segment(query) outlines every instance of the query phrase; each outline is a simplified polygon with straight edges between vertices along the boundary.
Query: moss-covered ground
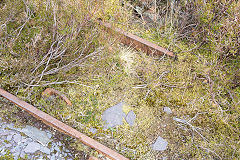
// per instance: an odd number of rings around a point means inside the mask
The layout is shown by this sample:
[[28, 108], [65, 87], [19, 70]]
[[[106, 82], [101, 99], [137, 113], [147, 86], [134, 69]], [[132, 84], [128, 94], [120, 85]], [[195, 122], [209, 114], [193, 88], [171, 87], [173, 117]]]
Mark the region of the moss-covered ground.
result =
[[[240, 75], [240, 66], [239, 57], [220, 66], [216, 57], [206, 52], [198, 51], [194, 54], [189, 51], [193, 46], [183, 41], [176, 42], [178, 47], [170, 47], [175, 53], [179, 53], [177, 60], [166, 57], [151, 57], [116, 42], [115, 38], [103, 31], [100, 26], [90, 23], [83, 25], [83, 30], [77, 30], [85, 21], [82, 17], [70, 12], [66, 14], [59, 3], [57, 22], [60, 27], [54, 30], [56, 20], [54, 16], [54, 3], [48, 5], [39, 1], [30, 1], [28, 5], [18, 1], [18, 5], [13, 4], [11, 0], [0, 1], [1, 28], [0, 33], [1, 38], [0, 63], [0, 87], [14, 94], [45, 112], [64, 122], [131, 159], [160, 159], [165, 156], [171, 159], [237, 159], [240, 155], [239, 132], [240, 122], [240, 89], [238, 83]], [[137, 116], [134, 126], [130, 127], [126, 122], [120, 127], [103, 130], [103, 124], [101, 117], [104, 110], [122, 101], [126, 102], [124, 108], [124, 113], [133, 110]], [[164, 47], [169, 47], [172, 41], [171, 36], [159, 37], [155, 30], [146, 30], [136, 25], [131, 27], [132, 31]], [[120, 12], [118, 3], [109, 1], [110, 5], [103, 3], [97, 5], [105, 5], [106, 12], [102, 15], [100, 11], [94, 12], [106, 19], [127, 24], [124, 11]], [[48, 86], [65, 94], [71, 101], [73, 105], [69, 106], [63, 101], [57, 98], [44, 98], [40, 95]], [[152, 151], [151, 146], [159, 135], [168, 141], [168, 149], [163, 152]], [[77, 149], [92, 155], [98, 156], [96, 152], [79, 143], [70, 143]], [[60, 52], [66, 49], [62, 57], [51, 59], [48, 53], [58, 47]], [[84, 54], [85, 58], [76, 64], [72, 63], [78, 54]], [[163, 107], [170, 107], [173, 112], [171, 116], [163, 112]], [[173, 120], [174, 117], [188, 120], [188, 123], [182, 124]], [[88, 130], [93, 127], [99, 130], [94, 135]], [[5, 117], [12, 114], [1, 110], [1, 116]], [[50, 61], [44, 61], [43, 65], [39, 65], [47, 54]], [[52, 69], [64, 67], [57, 72], [49, 73]], [[24, 19], [26, 13], [31, 14], [29, 20]], [[42, 9], [34, 6], [35, 3], [42, 5]], [[72, 64], [71, 68], [63, 68], [68, 64]], [[49, 12], [44, 10], [47, 6], [51, 8]], [[97, 54], [90, 55], [95, 52], [102, 48]], [[84, 1], [82, 5], [90, 6]], [[8, 11], [10, 15], [1, 13]], [[77, 53], [78, 49], [84, 52]]]

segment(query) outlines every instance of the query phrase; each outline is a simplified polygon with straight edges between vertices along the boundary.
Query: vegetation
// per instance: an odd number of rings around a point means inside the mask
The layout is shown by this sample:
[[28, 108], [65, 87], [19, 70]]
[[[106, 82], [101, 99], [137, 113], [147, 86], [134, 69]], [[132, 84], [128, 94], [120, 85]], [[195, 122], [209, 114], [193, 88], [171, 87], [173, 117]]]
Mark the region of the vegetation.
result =
[[[128, 7], [122, 5], [117, 1], [53, 0], [42, 1], [38, 0], [1, 0], [0, 5], [0, 87], [27, 101], [47, 113], [83, 132], [111, 148], [132, 159], [159, 159], [164, 156], [173, 159], [233, 159], [240, 156], [239, 132], [240, 124], [240, 48], [239, 44], [240, 28], [239, 1], [182, 1], [174, 3], [170, 1], [156, 1], [156, 3], [146, 3], [130, 1], [132, 6], [143, 5], [148, 9], [155, 7], [156, 12], [152, 13], [156, 18], [151, 25], [142, 21], [136, 23], [136, 17], [132, 17]], [[152, 57], [123, 46], [116, 41], [116, 37], [107, 34], [96, 22], [97, 17], [107, 21], [156, 43], [173, 51], [178, 55], [178, 61], [167, 57]], [[103, 110], [125, 100], [124, 112], [132, 110], [137, 114], [136, 124], [131, 128], [127, 123], [114, 129], [103, 130], [103, 124], [101, 117]], [[59, 99], [44, 99], [40, 94], [48, 87], [55, 88], [69, 97], [74, 106], [68, 106]], [[151, 145], [156, 139], [158, 135], [169, 141], [168, 149], [163, 152], [152, 151]], [[71, 145], [91, 155], [99, 156], [96, 152], [79, 143], [72, 143]], [[162, 111], [165, 106], [169, 107], [173, 110], [173, 115], [168, 115]], [[172, 117], [185, 119], [188, 123], [175, 122]], [[88, 130], [92, 127], [98, 128], [98, 132], [94, 135]], [[0, 114], [7, 116], [5, 111], [1, 110]]]

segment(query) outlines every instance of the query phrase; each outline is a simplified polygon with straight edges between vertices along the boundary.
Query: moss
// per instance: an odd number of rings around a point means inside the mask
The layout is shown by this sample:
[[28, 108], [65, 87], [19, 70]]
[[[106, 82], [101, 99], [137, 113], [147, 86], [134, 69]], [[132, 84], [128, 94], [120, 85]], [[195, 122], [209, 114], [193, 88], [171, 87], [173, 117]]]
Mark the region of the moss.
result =
[[[140, 36], [178, 53], [178, 62], [167, 58], [151, 57], [116, 44], [112, 38], [96, 25], [92, 23], [82, 26], [84, 17], [95, 10], [88, 11], [88, 7], [80, 9], [84, 14], [78, 14], [77, 8], [69, 4], [65, 6], [62, 0], [58, 5], [59, 28], [56, 30], [52, 27], [54, 23], [53, 7], [50, 7], [48, 12], [45, 11], [45, 4], [41, 1], [34, 1], [30, 6], [34, 13], [30, 20], [21, 32], [13, 47], [5, 47], [3, 52], [0, 56], [4, 58], [0, 66], [1, 87], [11, 92], [45, 112], [68, 124], [82, 132], [94, 138], [99, 137], [98, 141], [116, 150], [122, 154], [132, 159], [160, 159], [163, 155], [175, 159], [204, 159], [238, 157], [239, 141], [239, 132], [236, 128], [240, 125], [239, 116], [240, 110], [238, 105], [240, 90], [237, 82], [238, 78], [239, 59], [223, 62], [223, 66], [219, 65], [218, 58], [213, 51], [215, 44], [205, 44], [201, 47], [212, 50], [191, 50], [198, 44], [190, 44], [185, 40], [177, 40], [176, 29], [167, 30], [168, 25], [162, 28], [143, 30], [142, 26], [129, 26], [131, 30]], [[67, 37], [65, 42], [57, 44], [67, 48], [65, 58], [60, 58], [52, 61], [49, 70], [61, 64], [66, 64], [76, 57], [75, 53], [79, 46], [88, 49], [83, 54], [91, 53], [101, 46], [107, 48], [99, 54], [68, 70], [64, 70], [50, 75], [44, 76], [42, 80], [35, 84], [40, 86], [28, 87], [26, 83], [30, 84], [33, 77], [42, 73], [46, 66], [39, 67], [36, 73], [32, 72], [50, 49], [56, 37], [52, 35], [56, 32], [63, 37]], [[135, 124], [132, 128], [124, 121], [124, 125], [104, 131], [101, 116], [106, 109], [122, 101], [127, 102], [123, 109], [126, 114], [132, 109], [137, 116]], [[117, 1], [105, 1], [93, 7], [105, 5], [103, 13], [97, 9], [93, 19], [101, 17], [115, 22], [126, 22], [128, 18], [122, 11]], [[67, 96], [72, 102], [74, 106], [69, 106], [63, 101], [57, 97], [42, 98], [41, 93], [47, 87], [54, 88]], [[152, 151], [151, 146], [158, 136], [164, 137], [169, 143], [168, 149], [161, 153]], [[16, 21], [8, 23], [6, 33], [10, 34], [22, 24], [22, 14], [15, 14]], [[84, 145], [71, 142], [72, 146], [91, 155], [100, 156], [94, 151]], [[174, 117], [190, 120], [191, 126], [186, 124], [179, 124], [171, 119]], [[168, 115], [162, 111], [166, 105], [173, 110], [173, 115]], [[44, 86], [47, 82], [67, 81], [72, 83], [54, 84]], [[79, 27], [84, 28], [79, 33], [72, 35], [71, 31]], [[13, 117], [3, 108], [0, 113], [9, 117]], [[93, 127], [99, 130], [94, 135], [88, 130]], [[28, 46], [35, 37], [35, 47]], [[91, 46], [83, 46], [92, 38]], [[211, 13], [206, 13], [207, 15], [202, 19], [203, 23], [208, 23], [205, 18]], [[23, 13], [24, 9], [16, 8], [17, 12]], [[219, 30], [218, 24], [213, 26], [214, 30]], [[114, 24], [124, 30], [124, 25]], [[81, 1], [82, 4], [88, 4], [88, 1]], [[18, 52], [22, 57], [10, 51]], [[90, 36], [94, 31], [95, 37]], [[8, 43], [9, 39], [1, 45]], [[17, 109], [12, 111], [16, 113]]]
[[8, 150], [6, 154], [4, 156], [0, 156], [0, 160], [14, 160], [14, 158], [12, 154], [11, 154], [9, 150]]

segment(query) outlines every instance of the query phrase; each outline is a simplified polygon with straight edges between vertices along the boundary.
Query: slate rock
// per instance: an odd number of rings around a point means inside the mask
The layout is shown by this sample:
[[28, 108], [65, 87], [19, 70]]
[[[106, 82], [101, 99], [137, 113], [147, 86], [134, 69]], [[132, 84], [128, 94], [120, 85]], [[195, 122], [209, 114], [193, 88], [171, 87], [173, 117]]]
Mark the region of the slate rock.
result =
[[21, 152], [20, 157], [23, 158], [24, 158], [26, 154], [23, 152]]
[[41, 147], [40, 151], [46, 154], [50, 154], [50, 149], [46, 147]]
[[21, 141], [22, 140], [22, 136], [20, 134], [16, 134], [13, 136], [13, 140], [17, 143]]
[[62, 144], [60, 141], [58, 142], [57, 143], [58, 146], [62, 146]]
[[25, 146], [30, 143], [33, 142], [33, 139], [29, 138], [25, 138], [27, 139], [23, 140], [23, 142], [22, 142]]
[[7, 137], [7, 141], [11, 141], [12, 139], [12, 135], [8, 135]]
[[21, 143], [25, 143], [27, 140], [26, 138], [22, 137]]
[[49, 139], [53, 138], [52, 137], [52, 133], [48, 131], [46, 131], [46, 133]]
[[54, 149], [55, 151], [60, 152], [60, 150], [58, 146], [55, 146]]
[[33, 153], [41, 149], [39, 148], [41, 147], [39, 143], [33, 142], [32, 142], [28, 144], [24, 150], [25, 153]]
[[9, 135], [11, 133], [8, 131], [4, 131], [0, 130], [0, 137]]
[[167, 149], [168, 142], [166, 140], [159, 136], [156, 141], [152, 146], [152, 149], [158, 151], [163, 151]]
[[20, 154], [20, 153], [22, 149], [19, 145], [14, 146], [11, 150], [11, 153], [15, 153], [16, 152]]
[[55, 155], [52, 155], [50, 159], [51, 160], [56, 160], [55, 157]]
[[12, 123], [8, 124], [6, 124], [5, 127], [11, 129], [15, 129], [14, 126], [14, 124]]
[[14, 159], [18, 159], [19, 155], [20, 157], [20, 152], [15, 152], [14, 154], [13, 152]]
[[64, 157], [66, 158], [67, 157], [67, 153], [64, 153]]
[[119, 125], [122, 125], [123, 123], [123, 118], [127, 117], [126, 116], [126, 115], [123, 111], [123, 105], [124, 103], [122, 102], [118, 104], [111, 107], [104, 111], [102, 116], [102, 120], [106, 122], [105, 126], [103, 127], [106, 129], [115, 127]]
[[135, 121], [136, 117], [135, 113], [132, 111], [130, 111], [127, 115], [125, 119], [126, 119], [127, 123], [131, 126], [133, 126]]
[[47, 146], [50, 141], [51, 143], [51, 141], [48, 137], [46, 132], [42, 131], [37, 128], [30, 126], [26, 126], [26, 127], [22, 129], [18, 129], [18, 131], [23, 133], [27, 135], [29, 137], [38, 142], [44, 146]]
[[168, 107], [164, 107], [163, 110], [165, 113], [170, 114], [172, 113], [172, 110]]
[[4, 146], [7, 148], [9, 148], [13, 146], [11, 145], [13, 144], [9, 143]]
[[89, 131], [94, 134], [98, 131], [97, 130], [96, 128], [90, 128]]

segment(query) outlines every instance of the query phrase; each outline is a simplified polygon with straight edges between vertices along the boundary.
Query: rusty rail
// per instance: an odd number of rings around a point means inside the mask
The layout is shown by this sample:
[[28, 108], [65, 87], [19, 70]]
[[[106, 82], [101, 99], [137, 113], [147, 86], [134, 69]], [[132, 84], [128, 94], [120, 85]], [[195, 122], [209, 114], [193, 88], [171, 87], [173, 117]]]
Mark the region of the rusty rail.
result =
[[128, 160], [128, 158], [126, 158], [118, 153], [109, 148], [105, 146], [93, 139], [80, 132], [73, 128], [67, 125], [53, 117], [41, 111], [35, 107], [29, 104], [6, 91], [0, 88], [0, 95], [12, 102], [14, 103], [22, 109], [26, 111], [32, 115], [36, 118], [42, 121], [46, 124], [58, 130], [59, 131], [64, 133], [79, 140], [81, 142], [100, 152], [110, 158], [116, 160]]
[[120, 39], [123, 44], [130, 46], [136, 49], [144, 52], [148, 54], [149, 55], [157, 55], [161, 56], [163, 55], [167, 55], [171, 57], [175, 57], [175, 55], [173, 52], [169, 51], [168, 50], [153, 43], [139, 37], [131, 33], [120, 30], [122, 29], [112, 27], [111, 24], [104, 22], [100, 20], [98, 20], [98, 23], [103, 26], [108, 30], [112, 31], [120, 35]]

